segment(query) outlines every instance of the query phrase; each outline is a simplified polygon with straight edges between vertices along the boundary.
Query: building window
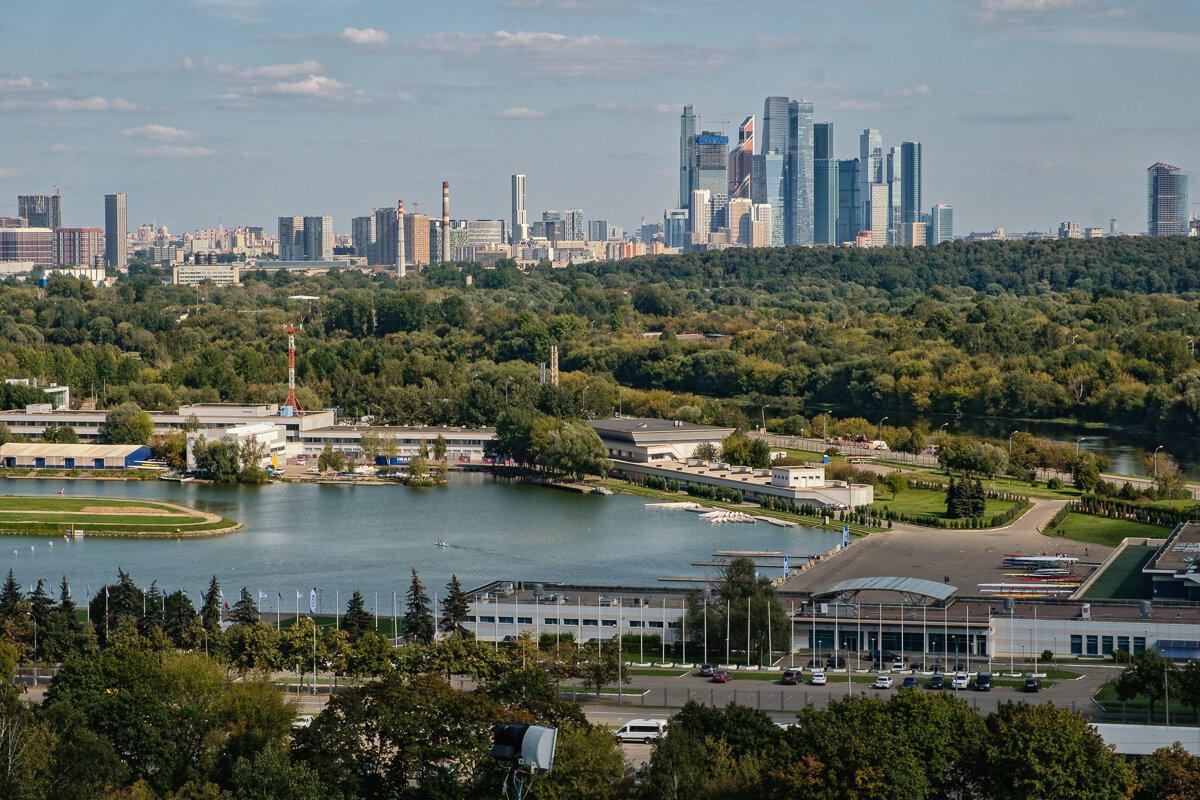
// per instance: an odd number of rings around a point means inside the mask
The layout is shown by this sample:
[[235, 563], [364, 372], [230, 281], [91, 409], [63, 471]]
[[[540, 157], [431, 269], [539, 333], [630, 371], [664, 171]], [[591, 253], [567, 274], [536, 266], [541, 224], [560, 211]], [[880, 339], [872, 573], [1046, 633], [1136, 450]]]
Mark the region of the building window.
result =
[[479, 623], [495, 623], [495, 616], [479, 616]]
[[468, 623], [475, 623], [476, 621], [476, 617], [472, 615], [471, 616], [467, 616], [465, 620]]
[[630, 628], [638, 628], [642, 627], [642, 622], [639, 620], [631, 620], [628, 624]]
[[585, 618], [583, 621], [583, 625], [586, 626], [598, 627], [598, 620], [594, 619], [589, 619]]
[[1071, 635], [1070, 640], [1070, 650], [1071, 654], [1082, 655], [1083, 651], [1082, 635]]
[[514, 618], [511, 616], [501, 616], [498, 621], [502, 624], [513, 624]]
[[1132, 654], [1140, 653], [1146, 649], [1146, 641], [1145, 637], [1134, 637], [1133, 642], [1133, 649]]
[[517, 624], [528, 625], [533, 625], [533, 617], [517, 617]]
[[671, 629], [677, 628], [678, 624], [679, 623], [672, 621], [671, 621], [667, 623], [667, 627]]
[[603, 627], [616, 627], [618, 622], [614, 619], [605, 619], [601, 621]]
[[651, 621], [647, 623], [649, 628], [655, 628], [659, 629], [663, 628], [663, 621]]
[[563, 624], [569, 626], [578, 626], [580, 621], [576, 618], [563, 618]]
[[1087, 648], [1086, 655], [1090, 656], [1094, 656], [1098, 655], [1098, 636], [1094, 635], [1087, 635]]
[[543, 622], [547, 625], [558, 625], [558, 618], [544, 618]]
[[1103, 636], [1101, 640], [1101, 654], [1107, 656], [1111, 655], [1113, 651], [1113, 636]]
[[1129, 654], [1130, 650], [1130, 638], [1127, 636], [1117, 636], [1117, 648]]

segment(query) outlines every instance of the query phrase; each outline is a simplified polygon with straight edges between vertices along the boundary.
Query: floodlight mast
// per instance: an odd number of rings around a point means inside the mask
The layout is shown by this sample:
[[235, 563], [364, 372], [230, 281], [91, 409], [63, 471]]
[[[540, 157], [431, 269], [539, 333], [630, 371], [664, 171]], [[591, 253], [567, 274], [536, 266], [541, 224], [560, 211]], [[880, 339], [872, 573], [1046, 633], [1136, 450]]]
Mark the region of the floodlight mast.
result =
[[520, 800], [525, 782], [538, 771], [549, 773], [552, 768], [557, 737], [557, 729], [544, 726], [534, 726], [516, 723], [497, 725], [493, 730], [494, 739], [491, 754], [500, 766], [508, 768], [502, 787], [503, 796], [509, 797], [508, 784], [513, 784], [513, 800]]

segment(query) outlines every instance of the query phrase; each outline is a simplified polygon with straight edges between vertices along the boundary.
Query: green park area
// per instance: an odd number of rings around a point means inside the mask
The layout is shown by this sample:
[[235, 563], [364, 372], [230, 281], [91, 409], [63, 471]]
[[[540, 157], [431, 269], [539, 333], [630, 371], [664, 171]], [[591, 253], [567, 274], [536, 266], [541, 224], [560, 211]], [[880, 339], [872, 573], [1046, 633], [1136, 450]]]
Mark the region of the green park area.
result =
[[1046, 531], [1046, 535], [1113, 547], [1118, 546], [1123, 539], [1144, 537], [1161, 539], [1170, 534], [1170, 528], [1128, 520], [1077, 513], [1070, 513], [1059, 525]]
[[0, 496], [0, 533], [12, 535], [51, 535], [155, 537], [183, 537], [229, 533], [242, 528], [236, 521], [208, 514], [182, 505], [131, 500], [53, 496], [49, 497]]
[[[948, 519], [946, 495], [946, 491], [907, 488], [894, 496], [886, 486], [882, 485], [876, 488], [876, 498], [871, 508], [879, 512], [891, 511], [899, 514], [912, 515], [927, 515], [942, 519]], [[1011, 501], [988, 498], [985, 502], [984, 519], [1007, 511], [1015, 504]]]

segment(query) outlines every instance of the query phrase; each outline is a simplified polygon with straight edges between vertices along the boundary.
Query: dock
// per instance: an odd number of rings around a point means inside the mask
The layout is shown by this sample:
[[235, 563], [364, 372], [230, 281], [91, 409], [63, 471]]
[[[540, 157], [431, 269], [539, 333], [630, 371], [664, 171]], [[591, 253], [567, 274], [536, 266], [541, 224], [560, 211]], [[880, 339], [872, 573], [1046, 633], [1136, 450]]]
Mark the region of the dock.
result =
[[787, 554], [783, 551], [761, 551], [739, 550], [714, 550], [713, 557], [723, 557], [736, 558], [740, 557], [751, 558], [773, 558], [782, 559], [786, 556], [789, 560], [796, 559], [804, 560], [815, 558], [815, 554]]
[[662, 576], [657, 579], [662, 582], [706, 583], [712, 583], [718, 579], [712, 576]]
[[[694, 561], [690, 564], [694, 566], [711, 567], [728, 567], [733, 562], [726, 560], [715, 560], [713, 561]], [[757, 568], [772, 569], [781, 569], [783, 564], [775, 562], [768, 563], [755, 561], [752, 565]]]

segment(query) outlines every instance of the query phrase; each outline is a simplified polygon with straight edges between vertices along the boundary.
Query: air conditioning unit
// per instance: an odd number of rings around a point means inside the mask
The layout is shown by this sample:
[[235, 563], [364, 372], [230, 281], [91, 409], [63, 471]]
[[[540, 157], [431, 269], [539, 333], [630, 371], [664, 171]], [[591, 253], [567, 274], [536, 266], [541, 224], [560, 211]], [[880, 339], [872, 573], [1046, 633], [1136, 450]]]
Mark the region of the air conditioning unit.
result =
[[1082, 604], [1080, 614], [1081, 619], [1087, 620], [1091, 619], [1091, 607], [1090, 603]]

